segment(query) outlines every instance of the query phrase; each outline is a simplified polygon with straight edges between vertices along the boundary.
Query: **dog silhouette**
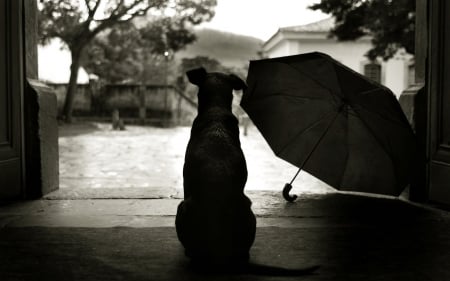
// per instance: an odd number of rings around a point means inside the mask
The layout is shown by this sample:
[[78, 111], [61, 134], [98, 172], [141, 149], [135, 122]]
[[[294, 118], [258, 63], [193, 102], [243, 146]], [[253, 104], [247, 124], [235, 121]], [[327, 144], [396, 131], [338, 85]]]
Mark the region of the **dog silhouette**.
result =
[[251, 208], [251, 202], [244, 193], [244, 189], [247, 179], [247, 170], [245, 158], [240, 144], [238, 120], [232, 113], [233, 90], [240, 90], [246, 87], [245, 82], [235, 75], [219, 73], [207, 73], [204, 68], [197, 68], [186, 72], [189, 81], [199, 87], [198, 96], [198, 114], [193, 122], [190, 139], [187, 146], [183, 171], [184, 187], [184, 199], [178, 207], [176, 219], [176, 228], [179, 239], [185, 248], [187, 256], [197, 261], [220, 265], [245, 262], [249, 259], [249, 250], [254, 240], [256, 227], [256, 220]]
[[255, 238], [256, 228], [256, 219], [251, 209], [251, 201], [244, 193], [244, 189], [247, 179], [247, 168], [245, 158], [240, 144], [238, 120], [232, 113], [233, 90], [247, 89], [245, 82], [235, 75], [214, 72], [209, 74], [204, 68], [197, 68], [186, 72], [188, 78], [191, 83], [198, 86], [198, 114], [193, 122], [190, 138], [187, 146], [183, 171], [184, 199], [178, 206], [175, 223], [178, 237], [185, 249], [185, 253], [191, 260], [193, 266], [197, 269], [230, 273], [250, 273], [266, 275], [302, 275], [313, 271], [318, 267], [312, 267], [304, 269], [289, 269], [249, 263], [249, 252]]

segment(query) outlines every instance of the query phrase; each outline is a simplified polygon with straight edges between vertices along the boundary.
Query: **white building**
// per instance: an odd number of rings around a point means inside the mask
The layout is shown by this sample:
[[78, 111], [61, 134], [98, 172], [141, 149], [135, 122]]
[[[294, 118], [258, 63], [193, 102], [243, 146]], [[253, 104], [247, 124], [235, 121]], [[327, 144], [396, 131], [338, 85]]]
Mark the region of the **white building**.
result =
[[305, 25], [280, 28], [271, 38], [264, 43], [263, 48], [263, 54], [268, 58], [292, 55], [317, 51], [328, 54], [337, 60], [356, 71], [390, 88], [398, 98], [403, 90], [413, 83], [414, 75], [414, 61], [412, 56], [406, 53], [401, 51], [393, 58], [387, 61], [379, 60], [372, 62], [365, 55], [371, 47], [371, 37], [366, 37], [353, 41], [341, 42], [329, 37], [329, 31], [334, 27], [334, 18], [329, 18], [324, 20]]

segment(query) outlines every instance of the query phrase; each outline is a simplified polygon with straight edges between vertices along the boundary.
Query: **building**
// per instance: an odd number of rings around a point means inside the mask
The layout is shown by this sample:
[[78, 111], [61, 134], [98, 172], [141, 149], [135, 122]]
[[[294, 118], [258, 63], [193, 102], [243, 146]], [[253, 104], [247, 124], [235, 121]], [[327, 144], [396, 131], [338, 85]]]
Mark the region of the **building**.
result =
[[339, 42], [337, 39], [329, 37], [329, 33], [334, 25], [334, 18], [330, 18], [305, 25], [286, 27], [281, 28], [269, 39], [263, 45], [263, 52], [264, 56], [269, 58], [292, 55], [317, 51], [325, 53], [356, 71], [390, 88], [399, 99], [400, 94], [410, 85], [414, 83], [414, 61], [412, 56], [404, 52], [400, 52], [393, 58], [387, 61], [380, 60], [370, 61], [365, 55], [371, 47], [371, 38], [367, 36], [355, 41]]

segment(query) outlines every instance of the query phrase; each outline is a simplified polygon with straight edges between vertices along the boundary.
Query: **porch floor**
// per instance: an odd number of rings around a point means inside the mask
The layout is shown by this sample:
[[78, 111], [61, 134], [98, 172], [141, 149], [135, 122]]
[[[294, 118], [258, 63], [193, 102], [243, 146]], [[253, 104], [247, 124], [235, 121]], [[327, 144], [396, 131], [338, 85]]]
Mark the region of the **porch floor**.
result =
[[174, 226], [176, 207], [180, 200], [173, 198], [151, 199], [78, 199], [74, 200], [48, 199], [24, 202], [11, 202], [0, 207], [0, 280], [216, 280], [421, 280], [450, 280], [450, 269], [447, 264], [450, 259], [450, 216], [448, 212], [416, 206], [399, 199], [376, 198], [337, 193], [302, 195], [295, 203], [286, 203], [279, 194], [268, 191], [248, 191], [258, 222], [257, 237], [251, 252], [251, 260], [260, 263], [293, 268], [312, 265], [322, 265], [313, 275], [298, 277], [272, 277], [268, 276], [208, 274], [191, 270], [176, 237]]

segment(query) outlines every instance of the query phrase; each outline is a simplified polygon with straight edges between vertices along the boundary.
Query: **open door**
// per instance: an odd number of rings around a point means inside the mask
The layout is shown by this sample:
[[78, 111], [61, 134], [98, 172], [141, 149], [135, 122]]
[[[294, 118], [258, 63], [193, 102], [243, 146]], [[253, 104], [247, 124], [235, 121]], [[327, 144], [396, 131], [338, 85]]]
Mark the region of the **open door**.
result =
[[23, 183], [22, 177], [23, 173], [22, 150], [22, 122], [21, 118], [22, 114], [23, 79], [22, 52], [21, 9], [22, 1], [10, 0], [0, 1], [0, 105], [0, 200], [17, 198], [21, 196]]
[[430, 39], [428, 50], [429, 63], [428, 84], [429, 101], [428, 132], [429, 164], [429, 200], [447, 205], [450, 205], [450, 1], [440, 0], [429, 1]]

